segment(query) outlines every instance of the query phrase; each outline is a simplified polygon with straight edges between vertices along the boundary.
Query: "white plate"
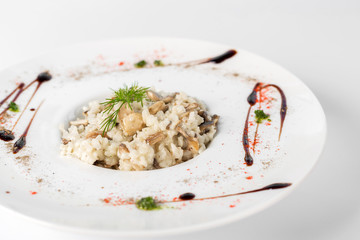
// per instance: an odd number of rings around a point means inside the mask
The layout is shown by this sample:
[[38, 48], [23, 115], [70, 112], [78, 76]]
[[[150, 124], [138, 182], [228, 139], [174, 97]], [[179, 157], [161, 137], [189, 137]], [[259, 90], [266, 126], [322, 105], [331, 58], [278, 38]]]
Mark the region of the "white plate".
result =
[[[149, 38], [145, 39], [127, 39], [75, 45], [56, 51], [15, 66], [0, 73], [1, 84], [0, 97], [2, 98], [21, 81], [29, 84], [41, 71], [49, 70], [55, 78], [41, 86], [30, 107], [36, 107], [41, 100], [46, 99], [30, 129], [27, 146], [16, 155], [9, 151], [11, 143], [0, 142], [0, 205], [32, 218], [56, 226], [74, 230], [112, 235], [137, 236], [168, 234], [204, 229], [237, 220], [258, 212], [283, 198], [307, 175], [318, 159], [325, 141], [326, 125], [324, 113], [315, 96], [298, 78], [277, 65], [251, 53], [238, 49], [236, 55], [220, 64], [208, 63], [187, 68], [174, 66], [121, 71], [132, 67], [137, 60], [145, 59], [149, 62], [159, 58], [165, 63], [176, 63], [216, 56], [230, 49], [230, 47], [206, 42], [178, 39]], [[220, 115], [218, 133], [208, 149], [197, 157], [185, 163], [165, 169], [142, 172], [125, 172], [105, 169], [85, 164], [78, 160], [59, 156], [60, 133], [57, 126], [74, 118], [84, 104], [93, 99], [103, 99], [111, 94], [110, 88], [115, 89], [135, 81], [144, 86], [153, 86], [157, 89], [169, 92], [182, 91], [203, 101], [212, 113]], [[244, 151], [242, 145], [242, 136], [248, 105], [246, 100], [256, 81], [278, 84], [284, 91], [289, 105], [281, 138], [278, 142], [280, 97], [276, 91], [267, 92], [267, 96], [274, 98], [269, 109], [265, 108], [265, 112], [270, 113], [272, 122], [266, 125], [261, 123], [259, 131], [260, 141], [256, 146], [257, 152], [254, 156], [254, 165], [249, 167], [244, 164]], [[133, 205], [121, 205], [122, 200], [152, 196], [164, 201], [171, 200], [184, 192], [196, 193], [196, 198], [209, 197], [246, 191], [263, 187], [274, 182], [288, 182], [294, 184], [287, 188], [210, 200], [167, 203], [161, 211], [140, 211]], [[33, 112], [27, 111], [14, 131], [18, 137], [24, 129]], [[22, 108], [32, 90], [29, 89], [18, 101]], [[250, 126], [249, 132], [252, 137], [256, 126]], [[28, 160], [18, 159], [27, 156]], [[6, 126], [12, 125], [10, 119]]]

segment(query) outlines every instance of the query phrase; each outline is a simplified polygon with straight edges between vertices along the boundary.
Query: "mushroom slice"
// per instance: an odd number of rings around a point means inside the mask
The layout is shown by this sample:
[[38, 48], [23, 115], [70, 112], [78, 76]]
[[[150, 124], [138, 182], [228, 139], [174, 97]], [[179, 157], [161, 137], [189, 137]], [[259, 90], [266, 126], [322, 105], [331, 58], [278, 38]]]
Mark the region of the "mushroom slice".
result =
[[101, 131], [93, 131], [88, 133], [87, 133], [85, 137], [86, 139], [91, 138], [96, 138], [98, 135], [102, 135], [100, 136], [105, 137], [111, 140], [111, 139], [107, 134], [106, 132], [103, 136], [103, 132]]
[[164, 133], [162, 132], [158, 132], [156, 133], [151, 135], [147, 138], [146, 139], [146, 143], [150, 144], [148, 145], [153, 145], [161, 141], [166, 137]]
[[175, 97], [178, 93], [174, 93], [174, 94], [168, 96], [162, 99], [162, 101], [166, 103], [166, 104], [171, 102]]
[[207, 130], [212, 126], [216, 126], [219, 119], [219, 116], [218, 115], [214, 115], [213, 114], [212, 119], [213, 120], [204, 122], [203, 123], [199, 125], [200, 130], [200, 134], [204, 134], [206, 131]]
[[158, 112], [166, 109], [166, 106], [164, 102], [162, 101], [158, 101], [156, 102], [152, 105], [149, 108], [149, 113], [153, 115], [154, 115]]
[[132, 113], [133, 113], [135, 112], [131, 109], [130, 108], [127, 104], [123, 104], [125, 105], [121, 106], [120, 111], [119, 109], [118, 117], [120, 121], [125, 117]]
[[122, 119], [121, 123], [121, 127], [123, 131], [126, 136], [130, 136], [134, 135], [137, 131], [142, 129], [145, 125], [142, 118], [142, 114], [140, 113], [131, 113]]
[[197, 108], [198, 106], [199, 108], [199, 104], [196, 103], [192, 103], [190, 104], [185, 107], [186, 111], [188, 111], [188, 112], [193, 110]]
[[149, 90], [145, 93], [147, 93], [147, 97], [152, 101], [154, 102], [159, 101], [163, 98], [158, 94], [155, 92], [151, 90]]
[[70, 120], [70, 124], [76, 126], [82, 125], [87, 126], [89, 123], [87, 119], [77, 119], [79, 120], [71, 121]]
[[97, 136], [102, 134], [102, 132], [98, 131], [94, 131], [87, 133], [85, 137], [86, 139], [91, 138], [96, 138]]
[[202, 110], [201, 109], [198, 113], [198, 115], [202, 117], [204, 120], [204, 122], [211, 121], [211, 119], [209, 117], [208, 113], [206, 111]]
[[119, 145], [119, 147], [118, 152], [121, 153], [129, 153], [129, 151], [126, 145], [122, 143]]
[[177, 126], [176, 129], [180, 134], [182, 134], [187, 141], [188, 145], [187, 144], [187, 149], [191, 151], [193, 154], [197, 154], [199, 150], [200, 146], [199, 145], [198, 139], [194, 137], [189, 136], [185, 131], [184, 129], [179, 126]]

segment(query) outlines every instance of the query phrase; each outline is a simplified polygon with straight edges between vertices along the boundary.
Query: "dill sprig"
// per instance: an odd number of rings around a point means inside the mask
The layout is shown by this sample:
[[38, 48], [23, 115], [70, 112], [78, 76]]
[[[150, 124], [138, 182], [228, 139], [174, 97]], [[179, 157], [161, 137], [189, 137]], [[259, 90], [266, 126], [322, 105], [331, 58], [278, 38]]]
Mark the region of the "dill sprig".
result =
[[[116, 126], [118, 115], [120, 110], [123, 105], [127, 105], [132, 111], [131, 103], [136, 102], [140, 102], [143, 107], [143, 101], [148, 99], [146, 93], [149, 88], [139, 87], [137, 83], [133, 83], [133, 85], [129, 87], [125, 85], [117, 91], [113, 90], [114, 92], [114, 97], [106, 99], [105, 101], [100, 104], [105, 105], [105, 109], [101, 112], [104, 114], [108, 114], [108, 116], [102, 121], [101, 125], [101, 129], [103, 129], [103, 135], [114, 127]], [[121, 105], [114, 111], [113, 110], [117, 104]]]

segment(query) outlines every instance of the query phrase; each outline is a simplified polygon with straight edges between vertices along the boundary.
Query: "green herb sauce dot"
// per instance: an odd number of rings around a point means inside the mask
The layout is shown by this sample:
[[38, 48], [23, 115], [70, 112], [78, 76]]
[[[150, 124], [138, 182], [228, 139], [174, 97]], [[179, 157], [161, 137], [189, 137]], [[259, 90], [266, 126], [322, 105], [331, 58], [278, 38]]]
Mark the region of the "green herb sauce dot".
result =
[[162, 208], [157, 204], [153, 198], [154, 197], [144, 197], [137, 201], [136, 202], [136, 207], [139, 209], [148, 211], [153, 210], [157, 210]]
[[137, 68], [142, 68], [146, 66], [147, 64], [148, 63], [144, 60], [142, 60], [138, 62], [133, 65]]
[[154, 63], [154, 65], [158, 67], [163, 66], [164, 66], [164, 63], [160, 60], [155, 60]]
[[271, 116], [263, 112], [265, 111], [262, 110], [255, 110], [255, 122], [259, 124], [261, 124], [264, 120], [271, 121], [271, 119], [269, 117]]
[[9, 110], [13, 112], [19, 112], [19, 109], [18, 105], [14, 102], [10, 102], [9, 106]]

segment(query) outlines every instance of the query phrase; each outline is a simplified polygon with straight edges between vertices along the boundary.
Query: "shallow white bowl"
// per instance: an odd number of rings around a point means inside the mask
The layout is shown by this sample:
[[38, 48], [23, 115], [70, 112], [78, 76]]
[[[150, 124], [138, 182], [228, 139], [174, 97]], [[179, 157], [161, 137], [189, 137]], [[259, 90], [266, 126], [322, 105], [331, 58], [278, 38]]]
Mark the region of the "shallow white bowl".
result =
[[[149, 38], [145, 39], [125, 39], [83, 44], [64, 48], [15, 66], [0, 73], [1, 85], [0, 95], [1, 99], [20, 82], [30, 83], [40, 71], [49, 70], [55, 78], [41, 87], [30, 107], [37, 107], [41, 100], [46, 99], [29, 131], [27, 146], [16, 155], [11, 153], [11, 143], [0, 142], [0, 204], [26, 216], [62, 228], [110, 235], [141, 236], [171, 234], [209, 228], [240, 219], [260, 211], [283, 198], [307, 175], [318, 159], [325, 141], [326, 125], [324, 113], [316, 97], [298, 78], [279, 66], [254, 54], [238, 49], [236, 55], [220, 64], [211, 63], [189, 67], [172, 66], [141, 69], [132, 69], [135, 62], [145, 58], [148, 62], [161, 58], [164, 63], [176, 63], [217, 56], [231, 47], [206, 42], [180, 39]], [[105, 169], [85, 164], [76, 159], [64, 158], [59, 155], [60, 136], [59, 125], [75, 118], [82, 106], [94, 99], [103, 99], [111, 94], [111, 90], [135, 81], [144, 86], [152, 86], [157, 89], [169, 92], [182, 91], [203, 101], [212, 113], [220, 115], [217, 135], [206, 151], [188, 162], [165, 169], [142, 172], [125, 172]], [[281, 139], [278, 142], [280, 97], [276, 91], [267, 92], [268, 96], [274, 98], [269, 109], [264, 110], [271, 115], [272, 123], [268, 126], [262, 124], [259, 129], [260, 143], [256, 146], [255, 163], [250, 168], [244, 164], [244, 151], [242, 145], [242, 134], [248, 106], [246, 99], [257, 81], [278, 84], [287, 96], [288, 110]], [[186, 192], [192, 192], [199, 198], [241, 192], [263, 187], [274, 182], [290, 182], [292, 187], [212, 200], [169, 203], [160, 211], [140, 211], [133, 205], [121, 205], [122, 200], [151, 196], [166, 201]], [[27, 111], [14, 131], [18, 137], [25, 128], [33, 112]], [[32, 90], [28, 90], [18, 101], [22, 108]], [[11, 125], [13, 120], [6, 121], [5, 128]], [[250, 138], [256, 127], [250, 126]]]

